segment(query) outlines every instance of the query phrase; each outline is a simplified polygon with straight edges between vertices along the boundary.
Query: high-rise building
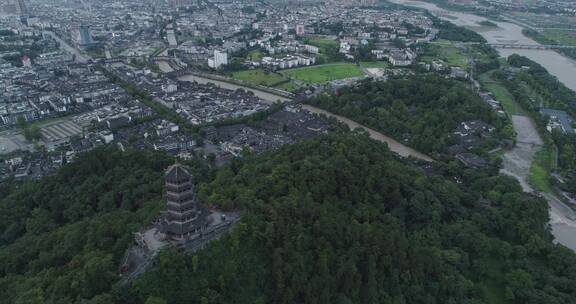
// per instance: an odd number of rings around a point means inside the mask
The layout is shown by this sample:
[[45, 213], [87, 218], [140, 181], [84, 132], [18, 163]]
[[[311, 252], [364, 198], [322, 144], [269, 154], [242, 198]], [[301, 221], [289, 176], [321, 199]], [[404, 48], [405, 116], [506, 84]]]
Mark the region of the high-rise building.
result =
[[304, 35], [305, 33], [305, 26], [302, 24], [297, 24], [296, 27], [296, 34], [300, 36]]
[[166, 34], [167, 32], [167, 38], [169, 46], [174, 48], [175, 47], [179, 46], [178, 45], [175, 32], [174, 29], [167, 29]]
[[218, 69], [219, 68], [224, 65], [228, 65], [228, 56], [226, 51], [222, 51], [218, 49], [214, 50], [214, 57], [208, 59], [208, 65], [212, 68]]
[[215, 64], [216, 68], [217, 68], [223, 65], [227, 65], [228, 63], [228, 56], [226, 51], [215, 50], [214, 52]]
[[7, 0], [5, 1], [0, 1], [0, 14], [2, 13], [10, 15], [15, 15], [23, 17], [25, 19], [29, 14], [28, 8], [24, 0]]
[[192, 5], [192, 0], [168, 0], [168, 3], [169, 7], [174, 8], [187, 7]]
[[166, 198], [167, 204], [167, 210], [163, 218], [160, 223], [160, 231], [166, 235], [170, 240], [178, 242], [186, 242], [190, 237], [195, 235], [200, 232], [206, 226], [207, 222], [206, 218], [207, 214], [207, 210], [197, 202], [197, 199], [192, 175], [188, 171], [183, 165], [176, 164], [168, 168], [165, 177]]
[[89, 26], [85, 25], [81, 25], [79, 29], [79, 45], [84, 46], [88, 46], [94, 44], [94, 41], [90, 32]]
[[27, 6], [24, 0], [18, 0], [17, 3], [17, 7], [18, 15], [23, 16], [28, 16], [29, 14]]

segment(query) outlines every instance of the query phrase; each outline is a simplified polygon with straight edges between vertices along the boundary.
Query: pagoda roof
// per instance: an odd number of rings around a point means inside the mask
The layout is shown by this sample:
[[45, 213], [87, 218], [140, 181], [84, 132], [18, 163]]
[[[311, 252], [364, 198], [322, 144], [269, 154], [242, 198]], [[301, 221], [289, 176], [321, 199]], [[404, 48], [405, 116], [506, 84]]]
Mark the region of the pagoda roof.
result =
[[166, 181], [173, 183], [180, 183], [192, 181], [192, 176], [189, 172], [183, 165], [179, 164], [174, 164], [167, 169], [165, 177]]

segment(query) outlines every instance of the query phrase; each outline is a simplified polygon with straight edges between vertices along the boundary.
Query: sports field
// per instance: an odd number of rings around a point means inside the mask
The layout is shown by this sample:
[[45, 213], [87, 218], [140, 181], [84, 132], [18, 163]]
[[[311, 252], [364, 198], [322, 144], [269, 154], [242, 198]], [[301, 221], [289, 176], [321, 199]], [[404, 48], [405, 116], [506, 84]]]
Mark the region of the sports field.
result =
[[281, 72], [281, 73], [294, 79], [313, 84], [316, 83], [321, 83], [334, 80], [363, 76], [364, 74], [361, 68], [355, 64], [349, 63], [336, 63], [334, 64], [329, 64], [285, 70]]

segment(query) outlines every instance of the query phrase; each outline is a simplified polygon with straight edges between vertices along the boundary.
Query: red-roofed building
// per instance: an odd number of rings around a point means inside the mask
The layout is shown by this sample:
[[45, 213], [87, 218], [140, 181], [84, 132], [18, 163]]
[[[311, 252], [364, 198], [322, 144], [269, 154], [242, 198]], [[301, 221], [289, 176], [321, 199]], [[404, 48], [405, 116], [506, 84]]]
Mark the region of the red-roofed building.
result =
[[32, 66], [31, 59], [26, 55], [25, 54], [22, 58], [22, 61], [23, 67], [28, 68], [30, 68]]

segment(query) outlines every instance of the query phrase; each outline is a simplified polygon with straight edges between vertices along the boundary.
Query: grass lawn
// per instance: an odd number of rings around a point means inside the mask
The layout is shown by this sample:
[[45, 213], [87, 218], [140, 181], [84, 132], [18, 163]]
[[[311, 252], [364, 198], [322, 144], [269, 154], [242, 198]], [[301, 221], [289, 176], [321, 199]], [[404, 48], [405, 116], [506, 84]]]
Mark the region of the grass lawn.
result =
[[483, 74], [479, 75], [478, 79], [482, 85], [483, 88], [491, 92], [496, 100], [500, 102], [504, 108], [505, 111], [510, 115], [518, 115], [527, 116], [526, 112], [515, 100], [511, 93], [503, 86], [497, 82], [493, 80], [490, 76], [492, 72], [488, 72]]
[[576, 45], [576, 33], [570, 31], [556, 30], [552, 30], [546, 29], [548, 30], [544, 30], [542, 34], [547, 38], [555, 41], [563, 45]]
[[387, 68], [391, 65], [386, 61], [364, 61], [366, 62], [361, 62], [361, 65], [365, 68]]
[[260, 51], [256, 50], [255, 51], [251, 51], [248, 56], [251, 60], [256, 61], [258, 61], [262, 59], [263, 55]]
[[348, 63], [336, 63], [334, 64], [329, 64], [285, 70], [281, 72], [283, 74], [295, 79], [308, 83], [320, 83], [340, 79], [363, 76], [364, 74], [361, 68], [359, 68], [356, 64]]
[[313, 38], [315, 39], [310, 39], [306, 40], [306, 43], [312, 45], [316, 46], [320, 48], [338, 47], [339, 46], [339, 42], [337, 40], [331, 39]]
[[537, 190], [548, 193], [552, 192], [552, 188], [550, 182], [550, 173], [552, 169], [554, 160], [554, 150], [552, 146], [546, 145], [536, 154], [534, 160], [530, 169], [531, 173], [529, 180], [530, 182]]
[[468, 56], [463, 52], [465, 51], [456, 47], [449, 43], [443, 41], [435, 42], [430, 45], [434, 54], [434, 56], [427, 55], [422, 57], [422, 61], [429, 63], [433, 61], [439, 59], [445, 61], [448, 65], [453, 66], [457, 66], [462, 68], [467, 69], [469, 65], [468, 62]]
[[261, 69], [256, 69], [254, 70], [250, 70], [240, 71], [232, 73], [232, 77], [236, 79], [246, 81], [254, 84], [268, 86], [273, 86], [284, 81], [289, 80], [282, 75], [275, 73], [265, 71]]
[[291, 81], [289, 82], [283, 83], [276, 86], [274, 86], [274, 88], [286, 91], [291, 92], [295, 91], [300, 88], [298, 85]]

